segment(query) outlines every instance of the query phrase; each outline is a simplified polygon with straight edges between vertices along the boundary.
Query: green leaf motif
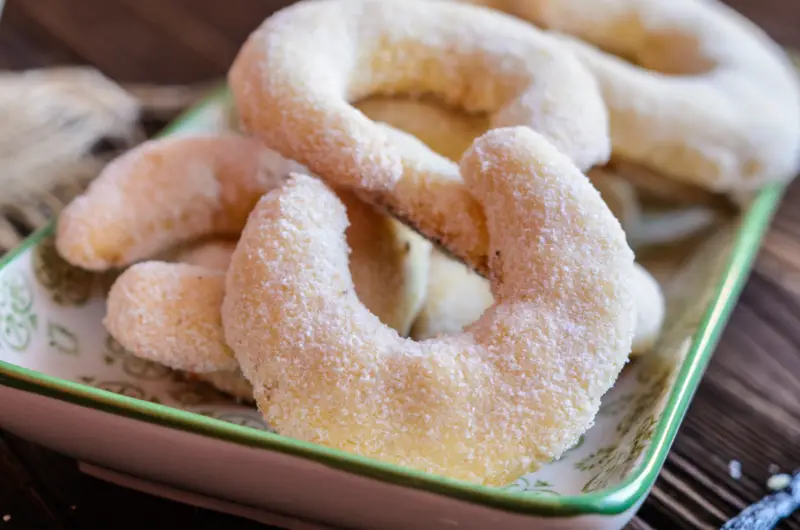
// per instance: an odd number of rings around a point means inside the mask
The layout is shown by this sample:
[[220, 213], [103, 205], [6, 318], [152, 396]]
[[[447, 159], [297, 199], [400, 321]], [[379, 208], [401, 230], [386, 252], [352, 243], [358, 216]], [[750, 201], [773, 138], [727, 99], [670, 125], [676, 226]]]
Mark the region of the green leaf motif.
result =
[[647, 417], [665, 396], [671, 386], [669, 382], [671, 371], [663, 369], [659, 370], [639, 387], [645, 390], [637, 395], [631, 407], [617, 425], [617, 431], [621, 436], [633, 430], [638, 422]]
[[523, 476], [518, 479], [514, 482], [508, 485], [502, 488], [509, 491], [518, 492], [528, 491], [531, 487], [530, 483], [527, 477]]
[[621, 396], [608, 404], [615, 408], [620, 405], [618, 413], [622, 414], [616, 426], [614, 440], [576, 463], [574, 468], [591, 474], [581, 490], [586, 493], [599, 490], [623, 479], [637, 464], [641, 456], [649, 445], [654, 433], [656, 424], [679, 364], [654, 356], [639, 360], [637, 379], [637, 391]]
[[598, 490], [615, 481], [623, 476], [626, 463], [627, 463], [627, 455], [626, 451], [615, 448], [603, 448], [597, 452], [601, 454], [592, 469], [599, 470], [587, 482], [582, 489], [582, 492], [586, 493]]
[[210, 386], [198, 381], [176, 381], [176, 384], [171, 386], [168, 392], [169, 396], [183, 407], [187, 407], [231, 402], [230, 397], [219, 392]]
[[636, 464], [643, 451], [647, 448], [654, 433], [657, 421], [653, 413], [640, 419], [636, 426], [633, 436], [629, 436], [614, 446], [604, 447], [577, 463], [576, 468], [582, 471], [597, 471], [594, 475], [589, 479], [582, 489], [584, 493], [592, 492], [607, 486], [612, 483], [621, 480]]
[[204, 415], [229, 423], [261, 430], [271, 430], [261, 419], [243, 414], [232, 413], [212, 411], [204, 413]]
[[616, 446], [609, 446], [601, 448], [580, 460], [573, 466], [580, 471], [592, 471], [598, 468], [604, 467], [613, 459], [613, 455], [616, 450]]
[[47, 289], [54, 303], [64, 306], [81, 306], [86, 304], [91, 297], [98, 275], [89, 271], [74, 266], [62, 259], [55, 246], [55, 236], [50, 236], [42, 241], [37, 245], [33, 255], [34, 272], [39, 284]]
[[637, 391], [623, 395], [604, 406], [607, 415], [612, 410], [614, 415], [622, 414], [615, 427], [616, 437], [608, 446], [599, 449], [576, 463], [574, 468], [592, 474], [581, 491], [586, 492], [596, 491], [622, 479], [636, 464], [640, 456], [649, 444], [655, 430], [656, 417], [671, 386], [671, 379], [674, 375], [676, 365], [653, 356], [639, 360], [637, 379]]
[[638, 459], [638, 458], [647, 447], [654, 436], [657, 423], [656, 419], [654, 415], [650, 415], [643, 421], [640, 424], [633, 441], [630, 446], [629, 461], [633, 462]]
[[4, 345], [15, 351], [20, 352], [25, 351], [32, 341], [35, 332], [37, 328], [38, 320], [34, 311], [34, 295], [31, 283], [27, 277], [20, 271], [12, 271], [3, 275], [0, 279], [0, 345]]
[[15, 271], [5, 274], [0, 284], [0, 307], [8, 306], [11, 312], [18, 314], [24, 314], [30, 311], [33, 305], [33, 289], [27, 277], [21, 271]]
[[48, 322], [48, 337], [49, 345], [61, 353], [75, 356], [79, 355], [78, 341], [76, 335], [71, 331], [59, 324], [52, 322]]
[[96, 384], [97, 388], [98, 388], [125, 396], [138, 399], [145, 399], [145, 393], [142, 388], [127, 382], [113, 381], [107, 381]]
[[522, 492], [532, 494], [539, 496], [562, 496], [559, 492], [554, 489], [554, 485], [548, 481], [537, 479], [532, 484], [529, 478], [524, 476], [519, 479], [505, 488], [510, 491]]
[[123, 359], [123, 369], [126, 374], [137, 379], [154, 381], [164, 379], [170, 376], [171, 370], [167, 367], [163, 365], [128, 354]]
[[598, 414], [602, 416], [613, 416], [622, 412], [631, 402], [635, 397], [633, 393], [627, 393], [607, 402], [603, 402], [600, 407]]
[[118, 357], [122, 357], [129, 354], [126, 350], [114, 337], [107, 333], [104, 344], [106, 353], [112, 356]]
[[555, 490], [549, 489], [540, 488], [540, 489], [529, 490], [530, 492], [540, 496], [544, 496], [557, 497], [561, 496], [561, 494]]

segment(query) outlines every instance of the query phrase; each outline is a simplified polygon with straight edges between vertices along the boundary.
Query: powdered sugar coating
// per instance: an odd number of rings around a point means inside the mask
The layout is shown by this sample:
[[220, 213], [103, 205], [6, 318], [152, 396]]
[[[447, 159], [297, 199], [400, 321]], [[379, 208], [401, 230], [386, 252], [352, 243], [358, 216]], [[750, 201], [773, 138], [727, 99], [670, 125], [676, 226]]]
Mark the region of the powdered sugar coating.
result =
[[[220, 312], [224, 291], [223, 278], [236, 244], [223, 240], [209, 240], [189, 248], [176, 257], [181, 263], [147, 262], [134, 264], [117, 279], [108, 295], [107, 312], [104, 323], [110, 334], [123, 346], [137, 356], [167, 365], [172, 368], [199, 374], [219, 372], [226, 374], [238, 366], [224, 340]], [[341, 192], [339, 196], [347, 208], [349, 224], [346, 238], [352, 251], [349, 261], [350, 270], [355, 282], [355, 294], [383, 323], [406, 335], [424, 302], [426, 292], [431, 244], [396, 221], [346, 192]], [[230, 384], [228, 374], [209, 380], [214, 384], [218, 379]]]
[[155, 262], [136, 265], [124, 274], [124, 279], [115, 283], [109, 295], [108, 310], [104, 323], [108, 331], [135, 356], [157, 362], [178, 370], [188, 372], [191, 377], [207, 382], [220, 391], [246, 401], [253, 401], [253, 387], [241, 372], [231, 350], [225, 345], [219, 310], [224, 292], [224, 275], [236, 244], [228, 240], [211, 240], [193, 246], [180, 253], [176, 259], [190, 267]]
[[[209, 268], [224, 273], [227, 269], [236, 246], [236, 241], [224, 239], [213, 239], [198, 243], [179, 253], [176, 258], [177, 262]], [[253, 391], [252, 386], [239, 370], [237, 362], [235, 370], [220, 370], [212, 369], [212, 371], [190, 374], [195, 378], [208, 383], [220, 391], [246, 401], [253, 401]], [[216, 344], [206, 344], [200, 349], [217, 349], [221, 351], [230, 351], [224, 343]], [[219, 326], [219, 332], [216, 336], [222, 339], [221, 316], [215, 313], [213, 323], [209, 321], [210, 325]], [[159, 356], [168, 355], [163, 349], [155, 352]], [[212, 280], [212, 289], [220, 289], [216, 281]], [[202, 314], [207, 317], [212, 316], [209, 311]], [[195, 352], [189, 351], [186, 355], [193, 356]], [[148, 304], [147, 300], [139, 301]], [[224, 291], [224, 284], [221, 287]]]
[[304, 171], [302, 166], [284, 158], [252, 138], [231, 134], [218, 135], [201, 135], [151, 140], [129, 151], [110, 163], [81, 196], [73, 200], [59, 215], [55, 245], [64, 259], [76, 266], [97, 271], [131, 264], [201, 235], [220, 234], [236, 235], [240, 232], [252, 207], [263, 193], [279, 184], [290, 171]]
[[107, 313], [103, 322], [109, 333], [124, 347], [138, 357], [154, 361], [176, 369], [196, 373], [236, 370], [238, 363], [225, 342], [220, 313], [225, 288], [224, 272], [194, 265], [159, 262], [137, 263], [125, 271], [113, 284], [107, 299]]
[[[797, 75], [786, 53], [765, 32], [731, 8], [716, 0], [492, 0], [491, 4], [547, 28], [575, 36], [559, 38], [595, 73], [610, 113], [613, 155], [644, 164], [668, 176], [720, 192], [738, 192], [757, 189], [770, 182], [787, 182], [800, 170], [800, 92]], [[632, 60], [633, 64], [592, 46]]]
[[[305, 164], [315, 174], [334, 185], [357, 189], [363, 197], [386, 208], [404, 220], [414, 219], [415, 228], [474, 263], [486, 262], [482, 215], [461, 184], [456, 164], [419, 146], [429, 157], [403, 148], [387, 128], [379, 126], [350, 104], [373, 95], [434, 94], [447, 104], [470, 112], [490, 114], [490, 126], [527, 125], [542, 133], [582, 169], [607, 161], [610, 150], [607, 113], [594, 78], [572, 55], [545, 34], [512, 17], [488, 9], [451, 2], [352, 0], [320, 0], [297, 3], [271, 16], [244, 44], [227, 76], [244, 129], [284, 155]], [[432, 200], [430, 193], [447, 194]]]
[[542, 136], [525, 127], [493, 130], [476, 141], [461, 163], [465, 184], [485, 210], [489, 239], [491, 288], [497, 303], [461, 334], [419, 342], [403, 338], [382, 323], [357, 300], [347, 268], [346, 209], [321, 181], [297, 174], [259, 202], [248, 220], [227, 274], [223, 314], [224, 331], [268, 423], [283, 434], [428, 472], [491, 485], [501, 485], [563, 453], [591, 426], [602, 396], [615, 381], [629, 353], [636, 318], [630, 279], [634, 258], [619, 224], [585, 176]]

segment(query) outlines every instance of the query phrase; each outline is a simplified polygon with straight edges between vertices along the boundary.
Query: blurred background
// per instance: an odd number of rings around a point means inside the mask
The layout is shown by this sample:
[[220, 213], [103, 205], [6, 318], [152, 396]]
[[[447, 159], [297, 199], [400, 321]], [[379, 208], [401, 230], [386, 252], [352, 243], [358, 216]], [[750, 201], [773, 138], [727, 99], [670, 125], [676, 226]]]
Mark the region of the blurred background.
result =
[[[89, 64], [98, 68], [106, 75], [120, 82], [193, 83], [223, 75], [243, 40], [270, 12], [293, 2], [277, 0], [231, 0], [223, 4], [214, 0], [69, 0], [10, 0], [6, 6], [0, 26], [0, 69], [18, 69], [59, 64]], [[792, 0], [725, 0], [762, 27], [781, 44], [800, 46], [800, 37], [797, 27], [800, 16], [800, 2]]]
[[[37, 195], [36, 190], [10, 190], [7, 186], [14, 171], [31, 171], [18, 164], [43, 164], [42, 173], [52, 172], [55, 161], [60, 175], [67, 167], [88, 179], [104, 160], [160, 128], [222, 78], [244, 39], [268, 14], [292, 2], [261, 0], [9, 0], [0, 19], [0, 172], [0, 255], [56, 212], [60, 198]], [[797, 392], [786, 394], [767, 378], [757, 379], [746, 368], [758, 354], [760, 363], [790, 374], [800, 372], [798, 317], [800, 313], [800, 249], [800, 229], [791, 205], [800, 199], [796, 184], [790, 189], [750, 281], [706, 376], [658, 483], [630, 528], [717, 528], [721, 522], [763, 495], [770, 464], [793, 467], [800, 438], [800, 408]], [[265, 528], [256, 524], [131, 492], [81, 475], [73, 461], [0, 431], [0, 515], [9, 514], [11, 519], [0, 525], [9, 528], [158, 528], [182, 525], [199, 530], [209, 528], [248, 529]], [[37, 96], [19, 73], [39, 68], [61, 97], [58, 113], [76, 104], [97, 108], [110, 106], [112, 110], [84, 127], [86, 160], [62, 159], [39, 144], [25, 140], [43, 133], [15, 127], [15, 121], [28, 119]], [[726, 0], [729, 4], [753, 20], [782, 45], [800, 48], [800, 0]], [[742, 461], [745, 476], [735, 480], [728, 473], [730, 460]], [[122, 112], [132, 97], [141, 106], [142, 112]], [[780, 528], [800, 529], [800, 519], [797, 515]], [[57, 66], [87, 66], [88, 70], [49, 70]], [[75, 130], [60, 128], [51, 134], [78, 134]]]

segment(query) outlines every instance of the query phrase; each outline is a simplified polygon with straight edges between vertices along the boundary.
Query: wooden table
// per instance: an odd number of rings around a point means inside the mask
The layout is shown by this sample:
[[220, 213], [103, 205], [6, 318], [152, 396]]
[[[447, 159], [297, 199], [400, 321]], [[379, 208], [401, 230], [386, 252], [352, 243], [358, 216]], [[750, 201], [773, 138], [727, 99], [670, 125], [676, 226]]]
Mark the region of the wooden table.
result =
[[[789, 190], [765, 243], [753, 273], [693, 403], [657, 485], [630, 529], [717, 528], [724, 520], [763, 495], [771, 464], [787, 471], [800, 465], [800, 188], [800, 182]], [[181, 83], [206, 80], [223, 75], [244, 37], [268, 14], [286, 1], [238, 0], [223, 3], [213, 0], [10, 0], [0, 24], [0, 68], [17, 69], [73, 63], [93, 64], [113, 79], [125, 82]], [[0, 528], [38, 529], [83, 528], [139, 529], [184, 526], [198, 530], [224, 527], [231, 530], [264, 528], [254, 523], [166, 501], [104, 483], [80, 474], [74, 461], [0, 431]], [[787, 0], [728, 0], [731, 4], [761, 25], [782, 44], [800, 47], [800, 2]], [[734, 459], [742, 462], [742, 477], [738, 481], [729, 477], [728, 462]], [[780, 527], [800, 530], [800, 513]]]

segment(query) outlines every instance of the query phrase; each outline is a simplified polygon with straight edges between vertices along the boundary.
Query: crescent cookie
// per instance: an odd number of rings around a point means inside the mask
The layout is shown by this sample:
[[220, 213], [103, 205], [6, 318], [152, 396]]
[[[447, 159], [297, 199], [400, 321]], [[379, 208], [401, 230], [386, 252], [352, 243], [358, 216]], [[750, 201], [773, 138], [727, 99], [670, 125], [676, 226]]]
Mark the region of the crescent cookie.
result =
[[263, 140], [269, 146], [308, 167], [310, 171], [333, 186], [355, 189], [361, 197], [390, 211], [430, 239], [461, 255], [471, 266], [486, 270], [488, 239], [483, 211], [463, 184], [456, 163], [430, 151], [421, 141], [406, 142], [397, 131], [372, 121], [350, 104], [375, 95], [432, 94], [449, 106], [489, 116], [489, 126], [526, 125], [539, 132], [583, 170], [609, 158], [608, 115], [597, 84], [587, 68], [553, 38], [508, 15], [480, 7], [451, 2], [357, 0], [318, 0], [294, 4], [272, 15], [248, 38], [229, 71], [228, 80], [244, 130]]
[[[221, 323], [220, 310], [224, 294], [224, 269], [216, 266], [230, 260], [220, 248], [202, 250], [199, 246], [182, 257], [207, 266], [153, 261], [138, 263], [130, 267], [117, 278], [108, 295], [104, 325], [112, 336], [134, 355], [191, 373], [230, 372], [238, 367], [225, 341]], [[341, 193], [340, 198], [347, 206], [350, 225], [347, 231], [347, 240], [352, 249], [350, 268], [354, 278], [356, 294], [384, 323], [402, 334], [407, 334], [425, 299], [431, 245], [421, 237], [347, 193]], [[212, 257], [216, 263], [203, 260]]]
[[126, 266], [202, 236], [215, 235], [238, 235], [245, 223], [248, 214], [261, 194], [277, 185], [292, 171], [304, 171], [303, 167], [266, 148], [258, 140], [235, 134], [199, 135], [151, 140], [139, 145], [112, 161], [79, 197], [70, 202], [57, 218], [56, 249], [65, 260], [80, 268], [97, 271]]
[[[57, 248], [74, 264], [96, 270], [129, 264], [194, 240], [221, 234], [238, 236], [252, 207], [262, 194], [283, 182], [289, 169], [303, 167], [262, 146], [259, 141], [236, 135], [156, 139], [133, 149], [110, 164], [82, 196], [69, 205], [58, 222]], [[180, 270], [153, 262], [134, 265], [116, 280], [109, 294], [105, 325], [114, 338], [136, 355], [190, 372], [229, 371], [237, 366], [222, 338], [219, 311], [222, 298], [221, 273], [205, 266]], [[396, 221], [346, 192], [339, 192], [349, 211], [351, 225], [347, 235], [354, 251], [352, 261], [359, 294], [384, 323], [406, 334], [424, 301], [431, 244]], [[182, 260], [207, 264], [212, 255], [224, 264], [226, 248], [200, 247], [185, 251]]]
[[[348, 245], [374, 257], [374, 261], [355, 258], [351, 263], [351, 271], [356, 279], [356, 291], [361, 299], [381, 320], [405, 335], [428, 297], [426, 293], [432, 284], [422, 285], [427, 279], [425, 264], [430, 245], [399, 223], [383, 216], [378, 220], [370, 207], [349, 194], [339, 193], [348, 208], [351, 225], [348, 231]], [[373, 98], [358, 103], [357, 107], [371, 118], [421, 137], [432, 149], [457, 159], [486, 127], [484, 120], [448, 109], [431, 101]], [[200, 357], [209, 350], [216, 352], [207, 369], [213, 370], [217, 361], [220, 368], [227, 367], [230, 352], [223, 342], [218, 313], [204, 312], [196, 316], [207, 320], [208, 329], [217, 330], [213, 335], [205, 335], [203, 345], [194, 344], [190, 338], [177, 338], [171, 342], [192, 345], [192, 350], [168, 355], [166, 359], [171, 365], [197, 369], [192, 359], [176, 360], [197, 352]], [[190, 245], [168, 260], [225, 272], [236, 245], [235, 240], [213, 239]], [[236, 367], [235, 371], [206, 371], [193, 373], [195, 377], [208, 382], [220, 390], [240, 398], [252, 400], [252, 387]], [[223, 290], [212, 277], [206, 280], [211, 291], [221, 296]], [[374, 264], [381, 262], [389, 264], [405, 260], [405, 265], [398, 266], [392, 271]], [[148, 305], [146, 295], [129, 301], [128, 311], [135, 304]], [[150, 343], [146, 348], [159, 358], [166, 353]], [[193, 293], [173, 292], [172, 298], [179, 300]], [[396, 285], [400, 281], [405, 281], [408, 287], [400, 291]], [[409, 239], [411, 244], [405, 256], [404, 239]], [[407, 269], [409, 274], [406, 280], [399, 273]], [[488, 283], [481, 279], [482, 284], [488, 293]], [[179, 269], [172, 272], [183, 273], [188, 271]], [[178, 328], [178, 332], [183, 333], [189, 330]], [[393, 236], [387, 238], [383, 230]], [[143, 285], [148, 278], [140, 278]]]
[[110, 335], [135, 356], [165, 365], [173, 369], [196, 373], [221, 371], [230, 372], [237, 369], [238, 363], [225, 342], [219, 312], [224, 296], [224, 271], [194, 265], [150, 261], [135, 264], [123, 272], [112, 285], [107, 298], [106, 314], [103, 323]]
[[[352, 193], [340, 192], [339, 196], [347, 208], [350, 225], [347, 233], [348, 243], [354, 251], [351, 266], [351, 271], [356, 280], [356, 291], [362, 302], [381, 318], [384, 323], [406, 336], [424, 301], [428, 279], [428, 264], [432, 247], [428, 242], [397, 221], [375, 211], [373, 207], [359, 200]], [[225, 272], [236, 245], [235, 241], [216, 239], [191, 246], [176, 255], [175, 261]]]
[[[419, 340], [458, 333], [465, 327], [478, 319], [493, 302], [489, 282], [457, 260], [451, 258], [437, 249], [432, 253], [425, 303], [411, 329], [410, 337]], [[368, 117], [411, 134], [441, 155], [456, 161], [468, 149], [474, 139], [485, 131], [486, 125], [482, 117], [464, 114], [427, 100], [409, 99], [371, 98], [356, 105]], [[659, 216], [658, 226], [663, 222], [663, 230], [643, 221], [651, 217], [641, 211], [635, 186], [612, 169], [594, 168], [588, 174], [591, 181], [622, 225], [630, 244], [652, 244], [681, 238], [709, 224], [708, 216], [698, 211], [681, 211]], [[665, 303], [660, 287], [643, 267], [637, 264], [636, 272], [632, 278], [638, 307], [636, 332], [633, 339], [632, 356], [649, 351], [660, 335], [664, 317]]]
[[594, 187], [568, 157], [528, 127], [493, 129], [476, 141], [461, 162], [464, 184], [485, 212], [491, 258], [488, 264], [495, 304], [461, 334], [418, 342], [402, 337], [381, 322], [358, 301], [348, 269], [345, 208], [336, 195], [319, 180], [298, 174], [262, 199], [252, 212], [228, 269], [222, 313], [225, 335], [267, 421], [281, 434], [410, 468], [487, 485], [502, 485], [562, 454], [592, 425], [602, 397], [615, 381], [628, 358], [636, 320], [633, 291], [628, 280], [634, 272], [633, 256], [622, 229]]
[[611, 134], [614, 156], [646, 165], [669, 177], [724, 193], [758, 189], [768, 183], [790, 181], [800, 170], [800, 92], [797, 75], [788, 56], [763, 30], [730, 7], [716, 0], [491, 0], [491, 6], [535, 23], [541, 27], [565, 33], [560, 39], [592, 71], [598, 81], [610, 113]]

